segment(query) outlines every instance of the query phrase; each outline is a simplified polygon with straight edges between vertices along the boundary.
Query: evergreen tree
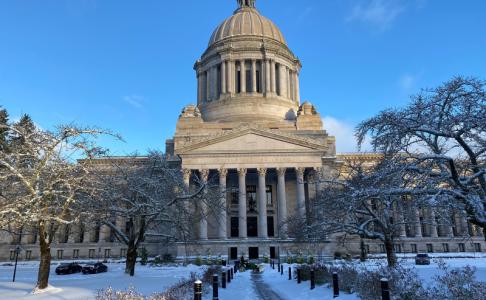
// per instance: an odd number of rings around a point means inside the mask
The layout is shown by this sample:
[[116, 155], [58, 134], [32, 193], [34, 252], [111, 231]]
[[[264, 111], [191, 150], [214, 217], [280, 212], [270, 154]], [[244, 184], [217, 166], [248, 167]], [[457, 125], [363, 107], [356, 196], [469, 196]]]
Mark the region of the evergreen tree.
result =
[[15, 133], [10, 142], [11, 147], [23, 147], [25, 143], [25, 139], [29, 136], [35, 132], [35, 125], [32, 119], [29, 115], [25, 114], [20, 118], [21, 119], [12, 126], [22, 133], [21, 135]]

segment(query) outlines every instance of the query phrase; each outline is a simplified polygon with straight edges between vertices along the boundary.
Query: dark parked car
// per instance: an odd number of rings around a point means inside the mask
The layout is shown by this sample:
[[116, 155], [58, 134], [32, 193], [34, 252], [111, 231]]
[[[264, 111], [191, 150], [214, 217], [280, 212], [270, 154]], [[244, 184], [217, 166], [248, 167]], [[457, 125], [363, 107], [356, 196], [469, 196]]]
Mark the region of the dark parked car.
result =
[[59, 275], [64, 275], [69, 274], [78, 273], [82, 271], [82, 267], [79, 264], [75, 263], [61, 263], [55, 270], [56, 274]]
[[102, 263], [98, 262], [99, 263], [90, 263], [83, 266], [82, 271], [83, 274], [93, 274], [107, 272], [108, 268], [107, 266]]
[[416, 265], [430, 265], [430, 258], [428, 254], [417, 254], [415, 259]]

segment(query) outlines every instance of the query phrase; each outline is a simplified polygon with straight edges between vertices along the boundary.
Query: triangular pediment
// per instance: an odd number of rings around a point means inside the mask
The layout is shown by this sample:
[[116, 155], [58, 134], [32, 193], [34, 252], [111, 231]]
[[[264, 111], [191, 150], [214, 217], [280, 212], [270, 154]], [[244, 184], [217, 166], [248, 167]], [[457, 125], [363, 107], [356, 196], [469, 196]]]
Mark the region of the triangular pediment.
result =
[[179, 150], [179, 154], [184, 154], [191, 153], [195, 154], [202, 153], [215, 153], [256, 152], [288, 152], [311, 151], [320, 151], [324, 150], [325, 146], [315, 142], [288, 134], [281, 133], [270, 130], [266, 130], [250, 128], [244, 130], [227, 133], [216, 137], [209, 138], [205, 140], [185, 147]]

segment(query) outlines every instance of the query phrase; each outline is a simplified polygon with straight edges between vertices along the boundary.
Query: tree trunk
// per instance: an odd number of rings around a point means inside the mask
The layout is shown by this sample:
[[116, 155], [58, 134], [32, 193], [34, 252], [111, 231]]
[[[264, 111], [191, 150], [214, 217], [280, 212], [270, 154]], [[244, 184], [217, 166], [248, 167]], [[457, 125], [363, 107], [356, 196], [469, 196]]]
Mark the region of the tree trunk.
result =
[[365, 245], [364, 239], [362, 238], [360, 238], [360, 261], [363, 262], [367, 260], [367, 255]]
[[393, 240], [390, 235], [386, 234], [385, 235], [385, 241], [384, 241], [387, 258], [388, 266], [391, 267], [395, 267], [397, 263], [397, 259], [395, 253], [395, 251], [393, 245]]
[[39, 233], [40, 255], [40, 263], [38, 272], [37, 289], [44, 289], [48, 287], [50, 268], [51, 258], [50, 247], [50, 243], [47, 238], [44, 225], [42, 222], [39, 226]]
[[126, 264], [125, 273], [131, 275], [129, 276], [134, 276], [137, 256], [137, 248], [135, 247], [135, 243], [131, 240], [128, 245], [126, 260]]

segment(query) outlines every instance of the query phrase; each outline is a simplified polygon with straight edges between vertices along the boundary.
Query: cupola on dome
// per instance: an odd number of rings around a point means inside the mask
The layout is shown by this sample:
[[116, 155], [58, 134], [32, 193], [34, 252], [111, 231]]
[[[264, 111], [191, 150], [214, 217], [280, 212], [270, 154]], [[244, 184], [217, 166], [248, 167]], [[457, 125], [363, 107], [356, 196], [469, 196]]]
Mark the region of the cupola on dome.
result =
[[238, 0], [239, 8], [235, 11], [233, 15], [220, 24], [215, 30], [212, 35], [209, 42], [209, 46], [226, 39], [229, 38], [241, 36], [254, 36], [260, 38], [264, 38], [271, 39], [286, 45], [283, 35], [277, 26], [272, 21], [261, 15], [255, 7], [255, 0]]

